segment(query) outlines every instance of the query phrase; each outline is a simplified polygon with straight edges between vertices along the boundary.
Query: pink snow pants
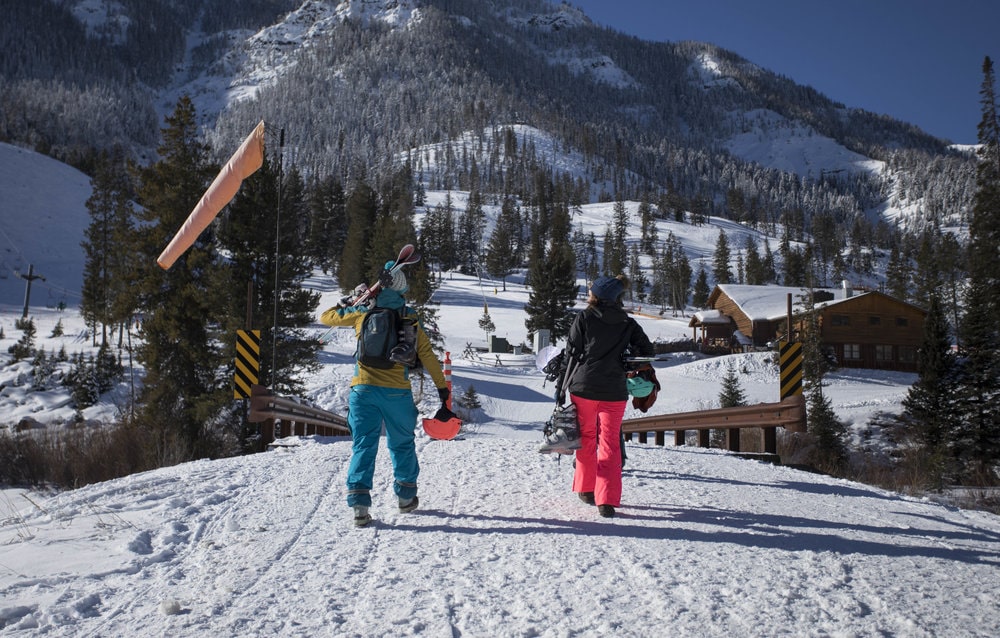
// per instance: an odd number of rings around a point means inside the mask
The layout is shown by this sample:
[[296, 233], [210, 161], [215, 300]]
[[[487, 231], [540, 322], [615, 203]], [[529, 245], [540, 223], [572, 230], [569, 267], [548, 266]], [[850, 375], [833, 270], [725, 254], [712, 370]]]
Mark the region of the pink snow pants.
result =
[[570, 399], [577, 409], [582, 447], [576, 451], [576, 458], [573, 492], [594, 492], [596, 505], [620, 506], [622, 487], [622, 474], [620, 440], [621, 425], [627, 401], [599, 401], [582, 398], [571, 394]]

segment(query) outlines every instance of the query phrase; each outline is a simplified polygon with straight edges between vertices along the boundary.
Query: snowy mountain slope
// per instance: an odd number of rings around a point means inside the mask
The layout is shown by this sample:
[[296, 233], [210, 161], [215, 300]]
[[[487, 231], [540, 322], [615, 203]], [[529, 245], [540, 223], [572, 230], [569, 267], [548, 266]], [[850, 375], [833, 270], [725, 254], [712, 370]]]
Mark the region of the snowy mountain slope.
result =
[[744, 132], [735, 134], [725, 142], [725, 146], [734, 156], [774, 169], [795, 174], [802, 178], [818, 179], [826, 175], [862, 172], [877, 174], [884, 170], [885, 164], [849, 150], [831, 138], [821, 135], [807, 125], [791, 121], [771, 111], [758, 110], [733, 115]]
[[[360, 154], [368, 164], [382, 161], [386, 150], [455, 137], [484, 123], [527, 122], [563, 137], [580, 128], [622, 132], [600, 136], [598, 147], [588, 147], [594, 140], [575, 140], [592, 157], [612, 158], [614, 139], [630, 150], [624, 166], [645, 174], [630, 183], [635, 198], [637, 186], [659, 188], [678, 183], [677, 174], [665, 175], [657, 157], [674, 145], [689, 146], [717, 160], [721, 148], [744, 161], [811, 180], [861, 173], [879, 176], [875, 181], [889, 183], [894, 179], [879, 163], [858, 154], [857, 149], [922, 149], [934, 156], [945, 152], [943, 145], [911, 127], [843, 106], [718, 47], [704, 43], [651, 43], [599, 28], [572, 4], [525, 0], [464, 5], [433, 0], [272, 0], [273, 11], [288, 11], [278, 17], [236, 8], [225, 24], [255, 24], [254, 28], [219, 28], [221, 9], [198, 20], [196, 3], [162, 7], [187, 43], [185, 56], [172, 64], [170, 85], [141, 88], [155, 93], [155, 108], [161, 117], [170, 112], [182, 94], [192, 96], [201, 122], [219, 154], [245, 136], [247, 122], [267, 121], [299, 128], [296, 143], [303, 170], [327, 170], [330, 163], [351, 162], [345, 155]], [[74, 0], [67, 5], [94, 40], [119, 41], [136, 18], [133, 4]], [[930, 202], [911, 188], [905, 198], [882, 205], [864, 200], [866, 214], [902, 222], [942, 217], [942, 202], [954, 202], [954, 193], [937, 193]], [[452, 97], [440, 101], [441, 112], [434, 111], [423, 92], [427, 86]], [[467, 118], [465, 98], [453, 96], [464, 92], [487, 107]], [[591, 165], [584, 177], [604, 181], [612, 167]], [[753, 199], [755, 178], [742, 175], [736, 187]], [[346, 20], [359, 27], [358, 40], [339, 38]], [[696, 180], [683, 184], [682, 195], [688, 198], [705, 191]], [[397, 113], [370, 114], [401, 100], [408, 104]], [[145, 131], [139, 156], [149, 157], [151, 132]], [[439, 63], [453, 56], [469, 61], [461, 68]], [[327, 130], [330, 121], [341, 122], [350, 135]], [[404, 59], [382, 68], [401, 48], [408, 51]], [[711, 195], [717, 204], [725, 197], [717, 182]], [[656, 72], [637, 60], [662, 60]], [[359, 133], [379, 118], [386, 121], [368, 134]], [[691, 91], [691, 99], [675, 103], [670, 97]], [[789, 207], [788, 200], [768, 203], [769, 207]], [[579, 96], [571, 86], [589, 87]], [[410, 87], [415, 72], [420, 87]], [[910, 183], [927, 184], [921, 175]], [[591, 108], [574, 108], [582, 100]], [[620, 164], [622, 157], [603, 161]], [[375, 84], [364, 84], [370, 73]], [[428, 86], [422, 77], [436, 78]]]
[[18, 273], [27, 277], [30, 267], [34, 266], [34, 276], [45, 277], [31, 281], [31, 306], [57, 306], [60, 302], [75, 305], [79, 303], [82, 284], [83, 249], [80, 245], [90, 220], [85, 204], [91, 193], [90, 178], [67, 165], [40, 154], [0, 142], [0, 304], [24, 304], [27, 281], [18, 277]]

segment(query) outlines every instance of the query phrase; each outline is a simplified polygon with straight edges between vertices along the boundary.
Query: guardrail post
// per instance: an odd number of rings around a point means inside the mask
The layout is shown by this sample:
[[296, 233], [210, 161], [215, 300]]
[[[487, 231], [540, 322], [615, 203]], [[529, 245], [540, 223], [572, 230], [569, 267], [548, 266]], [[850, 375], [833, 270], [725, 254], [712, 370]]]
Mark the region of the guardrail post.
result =
[[738, 452], [740, 451], [740, 428], [727, 428], [727, 448], [729, 451]]
[[698, 443], [699, 447], [705, 448], [709, 448], [711, 444], [711, 430], [698, 430]]
[[776, 440], [776, 427], [771, 426], [762, 428], [763, 446], [765, 453], [776, 454], [777, 445]]
[[684, 430], [674, 430], [674, 446], [684, 446], [686, 439], [686, 435]]
[[271, 443], [274, 439], [274, 419], [268, 419], [260, 422], [260, 439], [258, 449], [260, 451], [264, 451], [267, 449], [267, 445]]

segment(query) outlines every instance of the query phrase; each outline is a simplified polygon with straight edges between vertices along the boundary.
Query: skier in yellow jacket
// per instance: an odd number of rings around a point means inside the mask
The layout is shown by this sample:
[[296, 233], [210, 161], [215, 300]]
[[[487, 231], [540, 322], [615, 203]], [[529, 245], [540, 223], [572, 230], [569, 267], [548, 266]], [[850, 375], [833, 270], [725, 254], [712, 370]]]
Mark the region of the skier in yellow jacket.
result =
[[[375, 465], [382, 424], [385, 423], [387, 444], [394, 471], [394, 492], [398, 499], [399, 512], [411, 512], [418, 506], [417, 485], [419, 466], [415, 448], [415, 430], [418, 414], [413, 398], [408, 366], [397, 362], [385, 369], [369, 366], [357, 361], [351, 385], [348, 420], [353, 440], [352, 454], [347, 477], [347, 504], [353, 508], [355, 526], [363, 527], [372, 521], [369, 512]], [[374, 308], [391, 308], [401, 313], [404, 319], [414, 326], [416, 355], [433, 380], [444, 408], [449, 395], [446, 379], [427, 335], [417, 320], [415, 310], [406, 307], [403, 295], [408, 289], [405, 276], [401, 271], [396, 271], [388, 285], [383, 286], [376, 299]], [[326, 310], [321, 316], [321, 322], [330, 326], [353, 326], [360, 338], [364, 318], [371, 309], [367, 306], [337, 307]], [[385, 267], [387, 271], [394, 265], [390, 260]]]

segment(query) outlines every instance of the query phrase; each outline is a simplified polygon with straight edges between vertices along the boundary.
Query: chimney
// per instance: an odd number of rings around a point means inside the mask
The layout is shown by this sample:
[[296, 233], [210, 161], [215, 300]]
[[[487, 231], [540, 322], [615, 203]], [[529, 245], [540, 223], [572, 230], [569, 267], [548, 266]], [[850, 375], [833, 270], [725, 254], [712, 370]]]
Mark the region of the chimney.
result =
[[844, 298], [851, 298], [853, 295], [853, 288], [848, 280], [844, 279], [842, 282], [842, 286], [844, 294]]

